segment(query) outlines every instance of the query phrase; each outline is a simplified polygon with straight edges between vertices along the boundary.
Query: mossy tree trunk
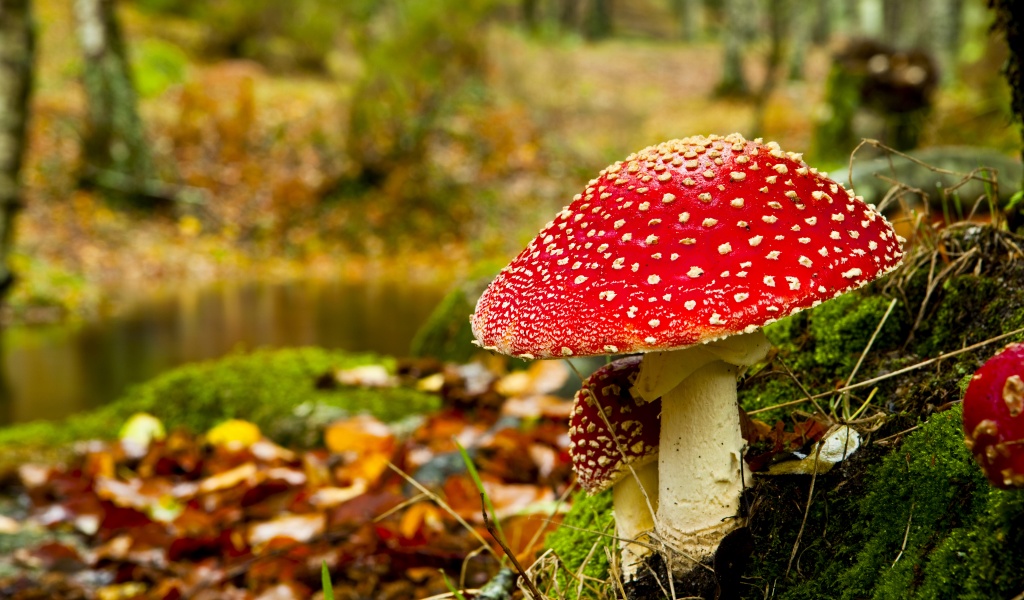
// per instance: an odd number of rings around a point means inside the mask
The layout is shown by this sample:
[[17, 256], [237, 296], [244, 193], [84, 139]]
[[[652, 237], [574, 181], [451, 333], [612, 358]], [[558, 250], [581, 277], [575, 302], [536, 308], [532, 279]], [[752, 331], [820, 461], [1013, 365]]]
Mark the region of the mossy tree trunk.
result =
[[[1011, 108], [1022, 137], [1021, 150], [1022, 157], [1024, 157], [1024, 74], [1021, 69], [1024, 62], [1024, 20], [1014, 8], [1019, 8], [1017, 0], [989, 0], [989, 5], [995, 12], [996, 16], [993, 29], [1002, 33], [1005, 37], [1009, 52], [1004, 68], [1004, 74], [1011, 89]], [[1007, 210], [1007, 218], [1011, 228], [1024, 226], [1024, 199], [1018, 197]], [[1020, 189], [1024, 192], [1024, 181], [1020, 181]]]
[[140, 198], [147, 182], [155, 179], [153, 161], [147, 142], [143, 124], [137, 111], [137, 95], [132, 79], [123, 37], [116, 17], [115, 0], [75, 0], [74, 9], [78, 39], [84, 54], [83, 79], [87, 101], [87, 122], [83, 138], [83, 170], [81, 175], [82, 185], [98, 187], [121, 197]]
[[32, 21], [30, 0], [0, 0], [0, 305], [14, 278], [9, 263], [15, 217], [21, 205], [21, 186], [20, 175], [26, 143], [26, 135], [34, 53], [34, 31]]
[[[0, 306], [15, 279], [9, 261], [13, 243], [14, 221], [22, 203], [21, 169], [26, 145], [29, 100], [32, 84], [35, 39], [30, 0], [0, 0]], [[0, 367], [0, 401], [5, 401], [8, 397], [3, 370]], [[0, 408], [7, 409], [6, 402], [1, 402]], [[0, 359], [4, 350], [0, 346]]]

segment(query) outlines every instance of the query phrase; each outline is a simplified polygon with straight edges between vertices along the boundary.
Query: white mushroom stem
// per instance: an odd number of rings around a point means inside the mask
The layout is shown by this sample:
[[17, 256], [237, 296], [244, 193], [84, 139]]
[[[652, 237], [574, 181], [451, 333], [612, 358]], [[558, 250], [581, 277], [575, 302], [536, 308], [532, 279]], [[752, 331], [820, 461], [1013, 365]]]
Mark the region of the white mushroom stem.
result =
[[757, 331], [682, 350], [649, 354], [644, 357], [634, 391], [648, 401], [661, 396], [662, 408], [659, 461], [659, 506], [657, 511], [656, 528], [660, 541], [683, 555], [682, 561], [674, 561], [673, 571], [687, 572], [699, 561], [704, 561], [713, 555], [723, 537], [741, 524], [738, 516], [743, 483], [743, 446], [737, 402], [736, 381], [738, 366], [751, 365], [764, 358], [771, 345], [761, 332]]
[[[625, 580], [630, 581], [634, 579], [645, 557], [650, 554], [650, 533], [655, 529], [655, 512], [658, 507], [658, 463], [656, 459], [646, 464], [635, 468], [614, 485], [612, 492], [616, 531], [621, 553], [621, 568]], [[632, 543], [635, 539], [649, 545]]]

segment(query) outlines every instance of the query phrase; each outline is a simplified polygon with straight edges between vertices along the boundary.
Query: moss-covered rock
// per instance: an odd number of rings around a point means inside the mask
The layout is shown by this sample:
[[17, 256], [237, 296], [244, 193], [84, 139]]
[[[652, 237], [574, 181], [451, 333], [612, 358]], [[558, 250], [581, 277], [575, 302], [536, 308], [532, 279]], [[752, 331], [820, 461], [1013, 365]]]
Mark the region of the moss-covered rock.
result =
[[313, 348], [298, 349], [266, 350], [234, 355], [215, 361], [192, 364], [175, 369], [133, 388], [122, 397], [96, 410], [73, 416], [62, 422], [33, 422], [0, 429], [0, 447], [56, 445], [84, 439], [114, 437], [125, 419], [137, 412], [147, 412], [157, 417], [170, 429], [181, 427], [201, 432], [224, 420], [236, 418], [254, 422], [266, 433], [283, 442], [293, 443], [299, 432], [294, 422], [334, 407], [333, 416], [343, 413], [368, 413], [386, 421], [438, 409], [439, 397], [404, 388], [352, 388], [317, 389], [317, 378], [333, 370], [380, 363], [393, 370], [394, 360], [369, 354], [357, 354]]
[[[572, 509], [563, 521], [560, 527], [547, 537], [545, 545], [557, 557], [555, 581], [544, 582], [549, 587], [560, 591], [552, 597], [565, 598], [593, 598], [614, 597], [606, 590], [595, 591], [594, 582], [608, 579], [609, 564], [606, 553], [618, 551], [614, 538], [614, 524], [611, 492], [607, 491], [591, 496], [581, 490], [572, 499]], [[578, 579], [577, 574], [582, 574], [583, 580]]]

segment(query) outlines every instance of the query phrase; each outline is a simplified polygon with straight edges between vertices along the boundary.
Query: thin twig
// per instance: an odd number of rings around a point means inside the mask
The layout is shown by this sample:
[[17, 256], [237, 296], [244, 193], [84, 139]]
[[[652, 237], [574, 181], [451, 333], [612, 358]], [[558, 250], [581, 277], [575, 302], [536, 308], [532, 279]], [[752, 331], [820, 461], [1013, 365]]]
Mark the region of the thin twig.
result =
[[[781, 356], [777, 354], [776, 359], [782, 366], [788, 375], [796, 384], [805, 395], [805, 400], [800, 401], [810, 401], [815, 407], [822, 417], [831, 422], [829, 414], [824, 411], [807, 389], [791, 370]], [[749, 415], [760, 411], [757, 410], [746, 413]]]
[[897, 298], [892, 298], [888, 307], [867, 343], [858, 360], [847, 379], [844, 385], [849, 386], [858, 371], [876, 339], [887, 320], [897, 302]]
[[389, 462], [388, 466], [414, 487], [427, 496], [439, 506], [455, 518], [457, 522], [461, 525], [483, 545], [487, 548], [494, 558], [500, 562], [500, 558], [490, 545], [479, 532], [454, 511], [445, 501], [436, 494], [425, 487], [394, 464]]
[[875, 384], [881, 381], [907, 373], [960, 354], [976, 350], [990, 344], [1019, 334], [1024, 333], [1024, 328], [1020, 328], [1013, 331], [993, 337], [967, 347], [945, 353], [938, 356], [892, 372], [873, 378], [845, 386], [832, 391], [817, 394], [801, 399], [748, 411], [749, 415], [787, 407], [830, 396], [835, 393], [839, 393]]
[[896, 564], [902, 556], [905, 550], [909, 535], [909, 532], [911, 527], [914, 504], [912, 503], [910, 507], [907, 524], [900, 551], [897, 556], [894, 560], [890, 568], [894, 568]]
[[812, 477], [809, 489], [807, 502], [805, 508], [804, 516], [789, 559], [786, 570], [784, 575], [788, 577], [793, 561], [797, 554], [802, 535], [804, 531], [813, 497], [814, 489], [818, 472], [818, 467], [821, 445], [820, 443], [816, 445], [815, 454], [815, 458]]
[[542, 600], [544, 597], [536, 587], [532, 579], [523, 568], [516, 557], [514, 552], [507, 546], [502, 537], [498, 535], [495, 526], [486, 509], [486, 500], [485, 495], [481, 493], [481, 499], [482, 513], [485, 525], [492, 538], [497, 542], [508, 557], [516, 570], [527, 586], [532, 596], [535, 600]]

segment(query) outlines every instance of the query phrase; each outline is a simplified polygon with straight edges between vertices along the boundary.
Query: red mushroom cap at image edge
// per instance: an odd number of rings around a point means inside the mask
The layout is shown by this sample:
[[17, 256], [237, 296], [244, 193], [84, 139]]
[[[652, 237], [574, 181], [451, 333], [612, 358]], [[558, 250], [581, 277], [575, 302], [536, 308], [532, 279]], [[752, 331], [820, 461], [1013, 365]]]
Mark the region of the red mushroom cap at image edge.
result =
[[[659, 445], [661, 401], [641, 403], [629, 392], [638, 373], [641, 357], [633, 356], [617, 360], [598, 369], [586, 379], [576, 395], [570, 422], [570, 454], [580, 487], [593, 494], [607, 489], [629, 473], [627, 463], [636, 468], [656, 459]], [[611, 437], [607, 424], [612, 424], [618, 437], [618, 443]], [[598, 409], [598, 404], [607, 418], [606, 424]]]
[[1001, 488], [1024, 487], [1024, 344], [1017, 343], [1006, 346], [1002, 351], [991, 358], [974, 374], [966, 391], [963, 402], [963, 420], [966, 443], [986, 476], [993, 485]]
[[799, 154], [783, 152], [778, 145], [733, 135], [678, 139], [648, 147], [602, 170], [496, 278], [481, 297], [471, 321], [476, 338], [484, 348], [526, 358], [645, 352], [685, 347], [755, 329], [861, 286], [897, 267], [902, 258], [900, 242], [888, 222], [875, 208], [803, 162]]

